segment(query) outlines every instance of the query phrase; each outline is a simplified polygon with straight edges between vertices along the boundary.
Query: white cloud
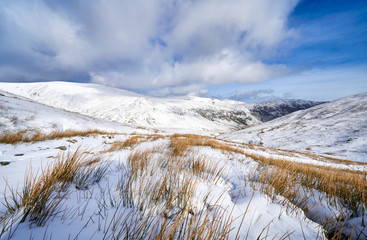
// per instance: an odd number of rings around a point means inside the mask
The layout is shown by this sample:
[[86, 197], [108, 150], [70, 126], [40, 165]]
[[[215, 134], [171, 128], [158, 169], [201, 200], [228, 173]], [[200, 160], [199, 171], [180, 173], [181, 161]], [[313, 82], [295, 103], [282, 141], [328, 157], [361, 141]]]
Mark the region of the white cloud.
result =
[[[284, 40], [292, 36], [292, 30], [287, 28], [287, 18], [298, 0], [259, 0], [255, 1], [245, 0], [208, 0], [194, 1], [180, 0], [176, 1], [154, 0], [97, 0], [93, 1], [79, 0], [55, 3], [51, 1], [33, 0], [25, 0], [15, 1], [5, 0], [0, 3], [0, 39], [3, 44], [0, 47], [2, 70], [6, 67], [19, 69], [26, 81], [30, 72], [41, 80], [46, 80], [53, 76], [51, 80], [60, 79], [80, 74], [89, 74], [92, 82], [124, 88], [140, 90], [157, 89], [151, 93], [165, 95], [197, 92], [209, 84], [221, 84], [229, 82], [237, 82], [244, 83], [268, 80], [288, 73], [289, 69], [283, 65], [270, 65], [263, 62], [264, 53], [271, 52]], [[6, 72], [0, 72], [1, 80], [12, 80], [11, 75], [7, 76]], [[14, 58], [18, 60], [8, 61]]]
[[77, 63], [83, 62], [87, 59], [84, 53], [87, 47], [86, 42], [81, 40], [79, 34], [81, 26], [72, 22], [57, 12], [50, 9], [46, 4], [41, 1], [3, 1], [0, 5], [1, 18], [5, 22], [2, 27], [5, 33], [1, 38], [5, 46], [1, 47], [1, 51], [7, 50], [9, 53], [17, 54], [22, 58], [37, 62], [40, 66], [48, 68], [61, 68], [74, 66]]
[[222, 84], [228, 82], [237, 82], [241, 83], [248, 82], [264, 81], [277, 76], [282, 75], [288, 72], [288, 68], [286, 66], [278, 65], [270, 66], [272, 65], [266, 65], [260, 61], [249, 59], [247, 59], [243, 56], [230, 51], [223, 51], [223, 52], [210, 56], [199, 58], [187, 63], [177, 63], [172, 66], [167, 64], [163, 66], [160, 74], [156, 77], [154, 79], [153, 83], [158, 86], [163, 85], [171, 85], [189, 83]]
[[[114, 86], [123, 86], [130, 89], [138, 89], [142, 84], [154, 88], [166, 87], [168, 89], [174, 89], [178, 86], [205, 86], [209, 84], [217, 85], [229, 82], [247, 83], [252, 82], [263, 81], [287, 74], [290, 70], [285, 65], [266, 65], [260, 61], [245, 59], [243, 55], [236, 54], [230, 51], [224, 51], [216, 55], [199, 58], [194, 61], [186, 63], [176, 63], [172, 65], [165, 63], [161, 66], [159, 73], [146, 70], [138, 74], [132, 73], [132, 74], [115, 71], [103, 72], [92, 72], [90, 76], [93, 82], [101, 84], [110, 84]], [[163, 91], [168, 92], [168, 90]], [[172, 91], [176, 93], [177, 91]]]
[[245, 50], [249, 48], [269, 48], [274, 47], [285, 38], [289, 37], [292, 31], [288, 30], [286, 27], [287, 16], [294, 7], [297, 1], [289, 0], [282, 0], [278, 1], [264, 0], [251, 1], [247, 0], [229, 0], [225, 1], [217, 0], [206, 0], [204, 1], [183, 1], [178, 10], [174, 28], [171, 34], [167, 37], [177, 51], [187, 54], [187, 51], [194, 55], [198, 53], [217, 53], [218, 49], [223, 49], [234, 46], [240, 50]]

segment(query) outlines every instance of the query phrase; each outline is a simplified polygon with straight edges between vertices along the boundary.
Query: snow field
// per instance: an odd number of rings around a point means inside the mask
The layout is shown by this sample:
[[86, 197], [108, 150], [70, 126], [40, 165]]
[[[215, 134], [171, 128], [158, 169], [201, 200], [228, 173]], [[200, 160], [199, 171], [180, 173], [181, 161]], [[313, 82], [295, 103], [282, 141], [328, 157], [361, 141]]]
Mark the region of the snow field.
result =
[[224, 134], [219, 137], [234, 141], [245, 142], [255, 144], [261, 144], [268, 147], [273, 147], [292, 150], [305, 151], [326, 156], [351, 160], [355, 161], [366, 162], [367, 156], [367, 120], [367, 93], [355, 95], [343, 98], [332, 102], [321, 104], [305, 110], [298, 111], [271, 121], [247, 128], [243, 130]]
[[[9, 187], [21, 191], [24, 187], [22, 180], [26, 174], [27, 165], [31, 164], [33, 173], [40, 175], [41, 171], [57, 160], [58, 147], [65, 146], [69, 153], [73, 153], [82, 145], [82, 155], [88, 159], [102, 158], [101, 163], [108, 163], [108, 167], [99, 180], [95, 181], [100, 164], [90, 172], [80, 171], [85, 177], [73, 177], [66, 186], [63, 197], [56, 209], [44, 223], [38, 225], [37, 218], [32, 220], [28, 216], [23, 223], [19, 223], [24, 215], [24, 208], [20, 208], [1, 219], [13, 227], [3, 230], [2, 239], [10, 236], [14, 239], [41, 239], [45, 236], [54, 239], [106, 239], [130, 237], [148, 239], [164, 239], [172, 235], [177, 239], [185, 239], [193, 236], [210, 237], [216, 236], [231, 239], [241, 238], [254, 239], [258, 237], [281, 239], [288, 236], [292, 239], [324, 239], [325, 229], [334, 229], [336, 234], [346, 234], [354, 228], [353, 234], [367, 234], [355, 228], [361, 225], [362, 214], [358, 211], [353, 214], [336, 200], [319, 190], [300, 185], [297, 197], [273, 189], [278, 189], [275, 183], [266, 180], [272, 171], [261, 162], [245, 155], [257, 151], [238, 144], [195, 135], [178, 135], [166, 136], [150, 134], [152, 135], [100, 135], [92, 137], [74, 137], [70, 139], [51, 140], [33, 143], [20, 143], [16, 145], [2, 144], [1, 158], [10, 160], [10, 165], [0, 166], [0, 173], [7, 181]], [[5, 179], [0, 179], [1, 192], [5, 190]], [[0, 199], [4, 203], [4, 196], [10, 197], [9, 189]], [[339, 219], [341, 215], [350, 217], [346, 221]], [[7, 210], [3, 205], [0, 209], [3, 213]], [[338, 166], [347, 165], [343, 163], [334, 163]], [[341, 224], [346, 227], [340, 231]]]

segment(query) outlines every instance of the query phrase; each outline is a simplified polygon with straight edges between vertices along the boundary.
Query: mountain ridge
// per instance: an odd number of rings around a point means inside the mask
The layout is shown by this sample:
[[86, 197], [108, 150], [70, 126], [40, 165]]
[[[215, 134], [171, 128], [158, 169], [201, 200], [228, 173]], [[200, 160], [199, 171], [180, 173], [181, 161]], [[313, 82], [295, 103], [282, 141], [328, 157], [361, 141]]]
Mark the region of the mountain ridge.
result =
[[[287, 114], [292, 111], [309, 107], [312, 103], [308, 101], [294, 100], [253, 104], [244, 103], [232, 100], [196, 97], [197, 96], [172, 97], [164, 98], [150, 97], [135, 93], [126, 90], [113, 88], [95, 84], [87, 84], [64, 82], [42, 82], [40, 83], [0, 83], [0, 88], [43, 104], [73, 112], [106, 120], [118, 122], [131, 125], [137, 125], [150, 128], [169, 129], [175, 129], [178, 131], [198, 131], [204, 133], [215, 134], [238, 130], [259, 124], [266, 118], [272, 117], [272, 118]], [[291, 106], [298, 104], [296, 108]], [[268, 111], [264, 114], [264, 109]]]
[[196, 97], [192, 96], [186, 97], [157, 98], [144, 96], [123, 90], [115, 89], [93, 84], [66, 83], [60, 82], [52, 82], [50, 83], [24, 83], [20, 84], [6, 83], [0, 83], [0, 88], [44, 104], [69, 111], [78, 113], [120, 123], [138, 125], [151, 128], [168, 129], [175, 129], [183, 131], [194, 131], [212, 133], [226, 132], [251, 126], [259, 123], [259, 120], [252, 115], [246, 104], [230, 100], [222, 100]]
[[132, 128], [122, 124], [107, 121], [79, 114], [66, 111], [62, 109], [56, 108], [33, 101], [29, 99], [0, 90], [0, 129], [2, 133], [13, 133], [25, 131], [29, 134], [38, 132], [49, 133], [53, 131], [79, 130], [90, 130], [97, 129], [107, 131], [124, 131], [133, 132]]
[[265, 101], [253, 104], [250, 105], [250, 109], [251, 113], [258, 117], [258, 119], [264, 122], [270, 121], [276, 118], [284, 116], [297, 111], [307, 109], [320, 104], [326, 103], [326, 102], [297, 99], [275, 99], [273, 100]]
[[279, 118], [236, 132], [221, 136], [227, 139], [265, 145], [266, 146], [295, 150], [305, 151], [359, 161], [366, 161], [367, 155], [367, 106], [367, 93], [362, 93], [315, 106], [305, 110], [301, 110]]

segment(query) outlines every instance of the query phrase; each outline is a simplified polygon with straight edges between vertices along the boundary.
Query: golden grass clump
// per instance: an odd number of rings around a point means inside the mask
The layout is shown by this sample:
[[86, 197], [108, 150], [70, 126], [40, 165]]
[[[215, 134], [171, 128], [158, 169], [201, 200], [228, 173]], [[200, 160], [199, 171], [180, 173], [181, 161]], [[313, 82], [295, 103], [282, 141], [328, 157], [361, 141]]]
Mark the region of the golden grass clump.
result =
[[[311, 220], [318, 219], [318, 204], [308, 203], [314, 197], [314, 189], [326, 194], [326, 199], [329, 206], [341, 207], [351, 211], [341, 211], [339, 215], [332, 215], [323, 219], [319, 222], [327, 232], [328, 239], [350, 239], [343, 233], [347, 222], [350, 217], [354, 217], [363, 216], [366, 205], [365, 199], [366, 189], [366, 181], [362, 179], [358, 173], [354, 174], [350, 172], [343, 173], [343, 170], [324, 167], [317, 168], [317, 166], [311, 165], [301, 166], [304, 164], [296, 164], [284, 161], [280, 161], [276, 164], [272, 165], [263, 165], [260, 170], [256, 175], [256, 180], [260, 184], [260, 191], [271, 197], [274, 201], [278, 195], [286, 198], [278, 203], [280, 203], [292, 211], [300, 207]], [[349, 234], [353, 235], [353, 228]]]
[[116, 141], [112, 143], [110, 147], [106, 150], [104, 151], [107, 152], [118, 151], [122, 149], [128, 148], [129, 147], [131, 148], [140, 143], [143, 141], [144, 137], [140, 136], [133, 136], [131, 137], [125, 141]]
[[189, 147], [193, 146], [193, 139], [183, 138], [178, 137], [174, 137], [172, 136], [170, 140], [170, 147], [172, 156], [176, 156], [175, 157], [179, 156], [183, 156], [188, 151]]
[[[110, 221], [111, 239], [228, 239], [234, 219], [231, 218], [233, 209], [223, 209], [207, 202], [205, 197], [202, 203], [193, 202], [200, 182], [207, 182], [217, 184], [223, 177], [226, 164], [202, 156], [196, 147], [207, 147], [228, 153], [231, 157], [234, 153], [250, 158], [259, 163], [259, 167], [252, 177], [255, 187], [275, 200], [279, 196], [285, 197], [280, 203], [294, 209], [302, 208], [307, 214], [311, 207], [308, 203], [314, 190], [319, 191], [321, 196], [326, 196], [328, 206], [342, 206], [357, 216], [362, 214], [367, 204], [366, 199], [367, 187], [366, 172], [341, 169], [298, 162], [287, 161], [286, 156], [291, 156], [291, 151], [285, 151], [275, 156], [258, 154], [254, 151], [246, 151], [245, 148], [274, 152], [279, 150], [265, 148], [261, 146], [243, 145], [210, 137], [191, 134], [176, 134], [169, 136], [169, 143], [157, 144], [150, 149], [148, 145], [131, 152], [125, 165], [121, 168], [122, 176], [117, 185], [117, 197], [126, 211], [132, 211], [131, 215], [124, 212]], [[101, 156], [91, 156], [79, 149], [76, 152], [59, 156], [55, 162], [44, 169], [38, 176], [33, 176], [30, 171], [26, 176], [23, 191], [19, 193], [10, 188], [10, 197], [5, 198], [6, 212], [0, 216], [0, 222], [3, 226], [0, 236], [11, 227], [12, 216], [20, 216], [20, 223], [27, 219], [42, 227], [59, 209], [72, 184], [78, 189], [87, 189], [91, 185], [101, 180], [109, 166], [103, 161]], [[126, 140], [114, 142], [105, 152], [118, 151], [122, 149], [132, 149], [143, 142], [154, 141], [168, 137], [157, 134], [145, 135], [134, 134]], [[337, 238], [341, 233], [341, 229], [337, 229], [340, 219], [333, 220], [333, 227], [326, 218], [324, 226], [329, 232], [336, 230], [331, 237]], [[70, 136], [75, 133], [56, 133], [47, 137], [56, 138], [62, 136]], [[40, 141], [46, 137], [33, 135], [33, 140]], [[21, 135], [13, 139], [23, 139], [18, 141], [25, 141]], [[120, 204], [115, 204], [116, 212]], [[217, 204], [222, 197], [218, 196]]]
[[34, 133], [30, 133], [26, 131], [22, 131], [14, 133], [4, 133], [0, 134], [0, 143], [9, 144], [16, 144], [24, 142], [33, 142], [49, 140], [64, 138], [79, 136], [86, 136], [104, 134], [115, 134], [113, 133], [109, 133], [104, 131], [96, 130], [88, 130], [84, 131], [80, 130], [66, 130], [64, 131], [54, 131], [48, 134], [38, 131]]
[[223, 141], [216, 140], [215, 138], [197, 135], [191, 134], [175, 134], [171, 136], [170, 141], [170, 146], [172, 153], [173, 156], [181, 156], [185, 154], [191, 147], [200, 146], [205, 146], [210, 147], [214, 149], [218, 149], [224, 151], [240, 153], [242, 153], [242, 151], [228, 144]]
[[124, 141], [117, 141], [113, 142], [109, 148], [105, 150], [105, 152], [109, 152], [118, 151], [122, 149], [126, 149], [133, 148], [137, 145], [144, 142], [149, 141], [156, 141], [156, 140], [164, 138], [164, 136], [163, 135], [155, 134], [149, 134], [145, 135], [134, 135]]
[[217, 207], [213, 207], [207, 211], [196, 214], [192, 214], [187, 210], [181, 212], [173, 216], [168, 216], [167, 214], [170, 210], [171, 206], [166, 206], [160, 209], [161, 213], [157, 217], [153, 210], [147, 212], [143, 215], [139, 212], [132, 212], [123, 218], [119, 218], [111, 223], [111, 233], [107, 235], [107, 239], [138, 239], [161, 240], [170, 240], [213, 239], [229, 239], [230, 235], [229, 234], [234, 230], [232, 224], [234, 221], [231, 216], [232, 209], [224, 209]]
[[156, 205], [163, 203], [166, 205], [174, 204], [177, 208], [179, 205], [182, 210], [187, 206], [196, 183], [190, 175], [185, 176], [185, 178], [181, 178], [184, 171], [182, 164], [168, 156], [165, 158], [154, 159], [154, 151], [150, 150], [146, 150], [144, 151], [135, 151], [130, 154], [128, 158], [128, 181], [121, 181], [121, 188], [125, 194], [129, 196], [130, 200], [126, 201], [131, 203], [135, 201], [135, 207], [138, 209], [145, 209], [152, 205]]
[[222, 169], [215, 164], [208, 163], [207, 159], [188, 152], [176, 155], [172, 155], [172, 151], [167, 151], [162, 155], [163, 148], [155, 148], [142, 151], [134, 151], [128, 157], [126, 173], [119, 184], [124, 206], [131, 207], [138, 210], [145, 218], [134, 219], [134, 226], [142, 226], [137, 228], [125, 225], [132, 230], [119, 228], [119, 237], [124, 238], [135, 239], [136, 237], [150, 239], [228, 239], [230, 232], [234, 229], [230, 226], [234, 220], [232, 219], [228, 209], [217, 208], [213, 206], [203, 211], [198, 211], [193, 204], [192, 199], [199, 181], [212, 179], [219, 176]]
[[[157, 147], [152, 149], [148, 149], [143, 151], [136, 150], [129, 155], [127, 163], [131, 181], [142, 181], [137, 185], [142, 187], [153, 188], [148, 190], [154, 201], [165, 199], [177, 199], [179, 195], [184, 199], [190, 199], [185, 195], [190, 195], [195, 185], [196, 177], [200, 177], [204, 180], [209, 180], [211, 176], [218, 177], [222, 169], [218, 168], [218, 164], [211, 163], [204, 157], [197, 156], [196, 154], [189, 154], [188, 152], [183, 156], [173, 156], [170, 151], [163, 152], [165, 148]], [[177, 196], [173, 198], [172, 194], [176, 192]], [[149, 182], [144, 182], [147, 178]]]
[[[366, 197], [367, 191], [367, 187], [366, 172], [362, 172], [310, 164], [288, 161], [272, 157], [267, 157], [245, 153], [245, 155], [252, 158], [257, 161], [261, 162], [265, 166], [272, 166], [276, 167], [269, 175], [269, 171], [264, 172], [266, 176], [272, 176], [263, 178], [264, 179], [271, 179], [276, 182], [272, 183], [277, 190], [275, 191], [280, 191], [280, 195], [284, 194], [283, 188], [287, 188], [294, 185], [294, 182], [310, 189], [315, 189], [320, 191], [326, 193], [330, 200], [339, 202], [342, 206], [346, 207], [356, 213], [360, 211], [361, 207], [365, 208], [367, 205]], [[279, 188], [277, 182], [279, 178]], [[283, 184], [284, 180], [287, 184]], [[281, 179], [280, 176], [284, 176]]]
[[[106, 172], [108, 165], [103, 161], [101, 156], [90, 156], [79, 148], [74, 153], [62, 154], [58, 155], [57, 159], [42, 170], [39, 174], [35, 174], [29, 169], [26, 175], [23, 189], [20, 193], [13, 189], [9, 188], [11, 197], [7, 197], [4, 191], [4, 204], [7, 210], [0, 215], [0, 219], [3, 225], [0, 236], [9, 229], [15, 221], [23, 222], [27, 219], [39, 226], [43, 226], [50, 217], [54, 216], [60, 207], [63, 200], [68, 193], [68, 188], [72, 183], [76, 185], [76, 188], [87, 187], [87, 184], [92, 184], [101, 180], [102, 176]], [[13, 219], [14, 216], [18, 216], [18, 219]]]
[[151, 152], [149, 151], [135, 151], [130, 154], [128, 158], [128, 164], [130, 171], [132, 175], [136, 175], [143, 172], [147, 169], [149, 162], [150, 159], [148, 158], [151, 156]]
[[[171, 146], [173, 155], [181, 156], [186, 154], [195, 146], [206, 146], [224, 151], [238, 153], [250, 158], [260, 163], [262, 167], [256, 175], [254, 179], [261, 184], [260, 190], [274, 199], [278, 195], [285, 197], [286, 200], [281, 202], [288, 207], [303, 209], [306, 213], [311, 209], [307, 209], [310, 196], [307, 191], [317, 190], [325, 195], [329, 205], [343, 208], [351, 211], [350, 216], [354, 217], [363, 215], [367, 204], [366, 196], [367, 192], [367, 172], [330, 167], [290, 161], [281, 157], [293, 156], [291, 151], [275, 149], [269, 148], [270, 152], [276, 151], [277, 156], [267, 156], [246, 151], [240, 148], [234, 147], [234, 143], [220, 140], [208, 137], [203, 137], [196, 135], [180, 135], [176, 134], [171, 137]], [[342, 221], [346, 221], [345, 216], [342, 214], [334, 220], [327, 219], [322, 223], [327, 231], [332, 232], [332, 236], [338, 238], [340, 235], [344, 225]], [[317, 160], [341, 164], [359, 164], [355, 162], [308, 154], [304, 154], [299, 152], [293, 152], [302, 156], [310, 157]], [[253, 146], [246, 144], [241, 144], [247, 148], [260, 150], [265, 152], [268, 150], [262, 146]], [[201, 164], [196, 163], [194, 166], [199, 169]]]

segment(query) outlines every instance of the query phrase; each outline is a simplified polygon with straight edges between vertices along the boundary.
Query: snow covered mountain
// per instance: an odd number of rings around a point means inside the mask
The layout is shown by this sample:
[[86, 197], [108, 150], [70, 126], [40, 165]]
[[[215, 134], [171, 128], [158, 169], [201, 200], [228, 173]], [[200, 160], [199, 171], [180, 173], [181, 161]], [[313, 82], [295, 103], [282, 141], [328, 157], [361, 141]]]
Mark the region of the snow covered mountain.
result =
[[262, 122], [266, 122], [272, 120], [276, 118], [281, 117], [296, 111], [307, 109], [314, 106], [318, 105], [325, 102], [310, 101], [298, 99], [276, 99], [274, 100], [268, 101], [252, 104], [250, 108], [251, 113], [258, 117]]
[[92, 84], [69, 83], [63, 82], [49, 82], [47, 83], [0, 83], [0, 89], [29, 98], [40, 103], [74, 112], [107, 120], [127, 124], [138, 125], [151, 128], [170, 129], [192, 132], [222, 133], [255, 125], [261, 123], [249, 110], [247, 104], [229, 100], [223, 100], [195, 97], [154, 98], [141, 95], [123, 90]]
[[[156, 229], [162, 229], [164, 234], [178, 233], [177, 239], [182, 239], [181, 234], [189, 234], [187, 238], [209, 239], [212, 233], [226, 239], [258, 239], [262, 238], [321, 239], [343, 236], [353, 239], [367, 236], [364, 220], [367, 216], [360, 204], [364, 204], [364, 190], [367, 186], [365, 176], [367, 164], [328, 158], [316, 155], [227, 141], [215, 137], [175, 133], [178, 129], [193, 133], [199, 130], [218, 131], [243, 127], [249, 124], [261, 124], [224, 137], [241, 141], [247, 137], [256, 143], [277, 144], [281, 147], [303, 149], [308, 142], [333, 145], [318, 148], [311, 146], [310, 151], [334, 151], [338, 154], [353, 154], [352, 149], [361, 149], [366, 141], [367, 94], [361, 94], [294, 113], [262, 124], [254, 117], [243, 103], [191, 97], [166, 99], [148, 98], [138, 94], [91, 84], [39, 83], [33, 84], [0, 84], [0, 89], [7, 89], [10, 93], [0, 90], [0, 133], [10, 133], [40, 131], [47, 133], [52, 131], [97, 129], [119, 133], [104, 133], [48, 138], [34, 142], [0, 142], [0, 239], [63, 239], [66, 235], [72, 239], [144, 239], [161, 235]], [[169, 124], [164, 128], [172, 130], [159, 134], [155, 130], [130, 127], [118, 122], [128, 122], [143, 123], [149, 126]], [[71, 112], [45, 105], [31, 99], [76, 111]], [[190, 231], [204, 227], [197, 237]], [[90, 116], [95, 116], [117, 121], [112, 122]], [[360, 150], [355, 156], [366, 157]], [[149, 122], [145, 117], [151, 117], [155, 121]], [[74, 112], [83, 112], [91, 117]], [[17, 196], [13, 204], [12, 196]], [[344, 136], [349, 138], [342, 142]]]
[[[24, 108], [22, 112], [27, 114], [14, 116], [2, 113], [1, 125], [8, 129], [18, 129], [19, 125], [25, 128], [64, 129], [72, 126], [76, 128], [99, 126], [108, 126], [96, 122], [105, 120], [115, 122], [113, 127], [122, 127], [118, 123], [179, 132], [225, 134], [225, 138], [240, 141], [294, 150], [306, 151], [354, 160], [365, 161], [367, 152], [367, 128], [366, 93], [341, 99], [333, 102], [321, 104], [317, 102], [298, 100], [282, 100], [253, 104], [249, 104], [228, 100], [222, 100], [194, 97], [156, 98], [141, 95], [124, 90], [106, 87], [102, 85], [59, 82], [49, 82], [47, 83], [0, 83], [0, 89], [25, 97], [21, 100], [19, 97], [1, 96], [11, 100], [11, 106], [2, 106], [2, 112], [15, 106]], [[47, 107], [25, 99], [27, 98], [46, 105], [85, 115], [83, 116]], [[56, 123], [48, 117], [52, 115], [61, 120]], [[308, 109], [287, 114], [298, 109], [306, 108], [318, 104], [318, 105]], [[53, 110], [54, 114], [41, 110], [45, 108]], [[31, 121], [35, 114], [39, 115], [36, 121]], [[14, 103], [15, 99], [23, 103]], [[29, 113], [30, 109], [34, 109], [33, 113]], [[90, 116], [96, 118], [86, 118]]]
[[53, 131], [78, 130], [84, 131], [97, 129], [105, 131], [118, 131], [123, 132], [128, 131], [133, 129], [124, 125], [119, 123], [111, 122], [91, 117], [69, 112], [44, 105], [22, 97], [0, 90], [0, 133], [8, 132], [11, 133], [20, 131], [49, 133]]
[[230, 134], [226, 134], [224, 137], [231, 140], [242, 141], [287, 149], [305, 151], [354, 160], [367, 162], [367, 93], [356, 95], [340, 99], [332, 102], [321, 104], [305, 110], [298, 111], [283, 117], [252, 127]]

